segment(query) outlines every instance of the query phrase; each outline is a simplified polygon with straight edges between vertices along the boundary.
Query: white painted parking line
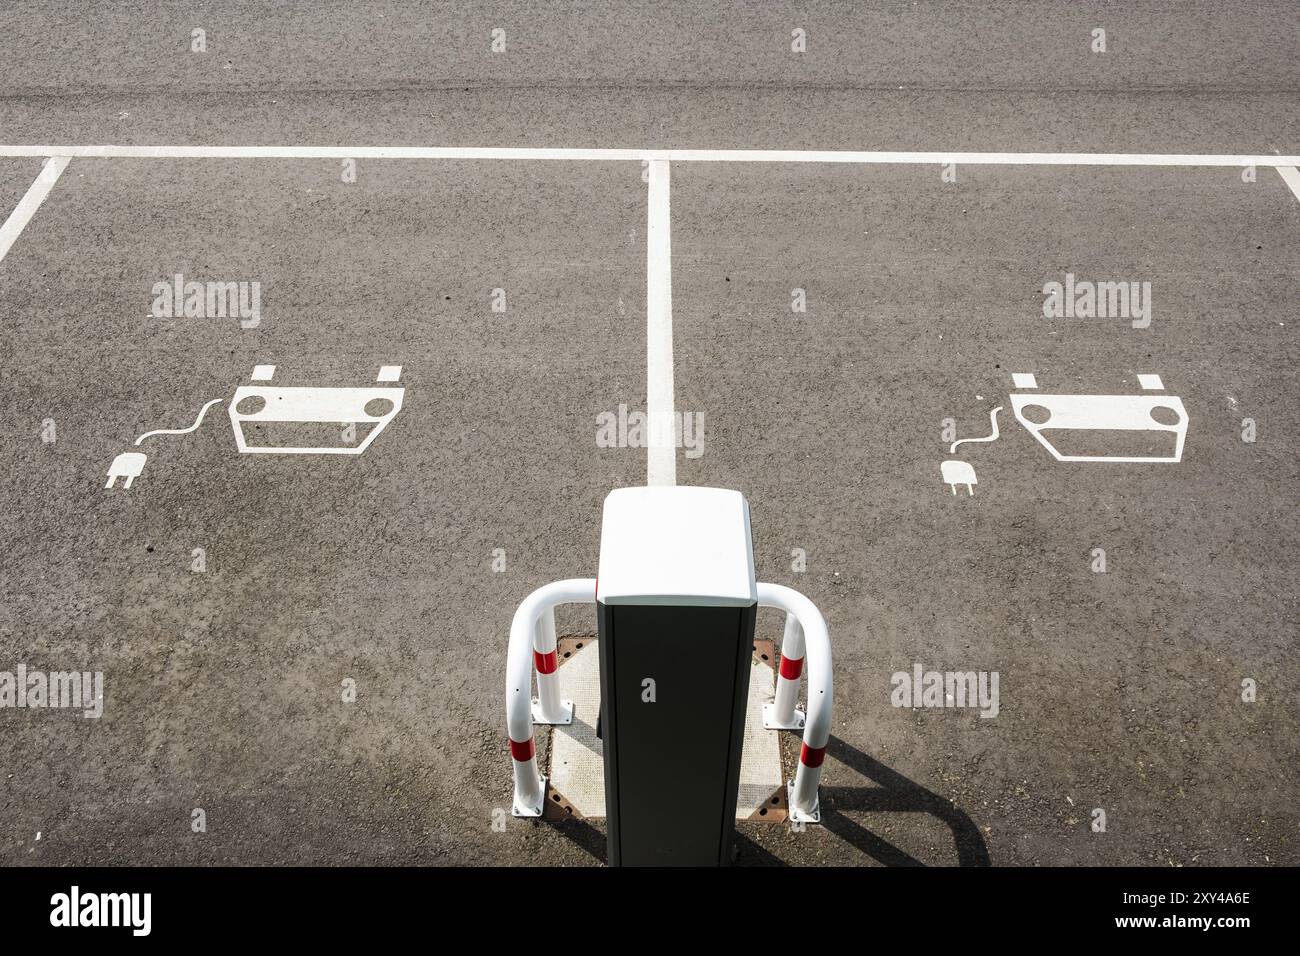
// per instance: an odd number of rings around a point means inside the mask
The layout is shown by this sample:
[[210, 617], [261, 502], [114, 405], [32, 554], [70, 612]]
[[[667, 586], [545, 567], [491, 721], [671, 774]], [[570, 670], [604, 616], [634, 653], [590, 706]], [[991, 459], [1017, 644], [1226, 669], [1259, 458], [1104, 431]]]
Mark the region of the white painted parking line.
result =
[[647, 255], [647, 417], [649, 429], [647, 464], [647, 485], [676, 485], [675, 452], [673, 343], [672, 334], [670, 172], [669, 162], [661, 160], [650, 161], [648, 168]]
[[1278, 165], [1276, 169], [1298, 200], [1300, 200], [1300, 172], [1293, 166], [1282, 166]]
[[11, 247], [50, 192], [70, 160], [64, 156], [53, 156], [45, 162], [41, 171], [11, 214], [0, 228], [0, 260], [4, 259]]
[[1144, 154], [1021, 152], [938, 152], [750, 150], [670, 150], [667, 156], [674, 162], [846, 163], [851, 164], [962, 165], [1148, 166], [1187, 166], [1228, 167], [1298, 165], [1287, 161], [1290, 157], [1266, 156], [1240, 156], [1217, 154]]
[[301, 159], [397, 159], [718, 162], [892, 164], [931, 165], [1059, 165], [1063, 166], [1300, 167], [1300, 156], [1211, 154], [1081, 153], [1060, 152], [924, 152], [825, 150], [773, 150], [553, 148], [501, 147], [331, 146], [242, 146], [0, 145], [0, 157], [174, 158], [239, 159], [272, 158]]
[[[670, 172], [671, 162], [881, 164], [928, 165], [1015, 165], [1165, 167], [1274, 167], [1300, 200], [1300, 156], [1198, 154], [882, 151], [822, 150], [677, 150], [580, 148], [370, 146], [340, 147], [294, 146], [152, 146], [90, 145], [76, 146], [0, 145], [0, 157], [48, 157], [40, 175], [0, 230], [0, 260], [6, 254], [72, 157], [157, 159], [329, 159], [607, 161], [640, 161], [648, 168], [647, 249], [647, 485], [676, 485], [677, 425], [675, 412], [672, 325]], [[998, 436], [995, 416], [992, 437], [966, 441], [990, 441]], [[379, 381], [388, 381], [389, 366], [380, 371]]]

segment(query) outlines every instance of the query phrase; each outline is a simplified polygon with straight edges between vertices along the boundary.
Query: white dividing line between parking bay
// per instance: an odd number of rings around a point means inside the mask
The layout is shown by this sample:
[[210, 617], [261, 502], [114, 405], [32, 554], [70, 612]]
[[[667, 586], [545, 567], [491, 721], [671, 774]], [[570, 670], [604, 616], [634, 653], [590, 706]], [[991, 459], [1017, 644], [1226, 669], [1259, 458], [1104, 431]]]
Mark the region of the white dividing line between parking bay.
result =
[[1299, 201], [1300, 199], [1300, 172], [1295, 167], [1287, 166], [1276, 166], [1277, 171]]
[[41, 171], [18, 204], [0, 228], [0, 261], [2, 261], [35, 213], [46, 198], [70, 161], [66, 156], [51, 156], [44, 164]]
[[676, 430], [675, 426], [671, 271], [670, 167], [666, 160], [651, 160], [648, 165], [647, 253], [647, 422], [649, 434], [647, 444], [647, 484], [651, 486], [671, 486], [676, 484]]

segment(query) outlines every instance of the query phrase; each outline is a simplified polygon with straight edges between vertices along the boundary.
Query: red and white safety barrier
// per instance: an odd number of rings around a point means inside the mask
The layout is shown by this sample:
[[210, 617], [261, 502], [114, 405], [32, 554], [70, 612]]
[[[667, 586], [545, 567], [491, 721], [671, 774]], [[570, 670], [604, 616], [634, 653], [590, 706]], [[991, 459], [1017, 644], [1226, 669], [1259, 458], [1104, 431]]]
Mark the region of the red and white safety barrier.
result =
[[806, 715], [796, 707], [805, 657], [803, 630], [795, 614], [787, 613], [783, 640], [781, 646], [774, 702], [763, 706], [763, 722], [765, 728], [780, 730], [803, 730]]
[[557, 644], [554, 610], [554, 605], [543, 608], [534, 630], [533, 657], [538, 692], [538, 696], [532, 703], [532, 716], [535, 724], [566, 725], [572, 723], [573, 709], [572, 702], [561, 700], [559, 690]]
[[[757, 586], [758, 605], [785, 610], [787, 618], [775, 699], [770, 711], [765, 708], [765, 725], [790, 729], [803, 728], [803, 741], [796, 776], [790, 787], [790, 817], [797, 822], [820, 822], [818, 791], [822, 765], [830, 733], [833, 695], [831, 650], [828, 630], [820, 612], [808, 598], [788, 587], [760, 582]], [[794, 708], [805, 656], [807, 660], [808, 696], [806, 717]]]
[[[506, 702], [508, 731], [514, 771], [513, 813], [517, 816], [536, 817], [541, 815], [545, 798], [545, 781], [537, 770], [533, 724], [569, 724], [572, 720], [572, 703], [559, 698], [554, 607], [567, 603], [595, 603], [596, 579], [568, 579], [546, 585], [532, 592], [519, 606], [512, 621], [507, 663]], [[537, 674], [538, 697], [534, 699], [531, 692], [534, 669]]]
[[[534, 818], [542, 814], [546, 783], [536, 767], [534, 724], [567, 724], [573, 720], [572, 703], [559, 698], [554, 607], [567, 603], [596, 603], [596, 579], [569, 579], [548, 584], [531, 593], [520, 605], [513, 618], [508, 651], [506, 695], [507, 721], [514, 772], [514, 815]], [[810, 600], [798, 592], [780, 585], [757, 583], [758, 605], [785, 610], [787, 618], [775, 701], [765, 713], [765, 724], [803, 730], [803, 744], [796, 776], [790, 786], [790, 810], [792, 821], [820, 822], [818, 795], [821, 767], [830, 732], [832, 704], [832, 671], [830, 641], [825, 621]], [[806, 717], [795, 708], [805, 655], [807, 659], [808, 697]], [[531, 697], [534, 670], [539, 696]]]

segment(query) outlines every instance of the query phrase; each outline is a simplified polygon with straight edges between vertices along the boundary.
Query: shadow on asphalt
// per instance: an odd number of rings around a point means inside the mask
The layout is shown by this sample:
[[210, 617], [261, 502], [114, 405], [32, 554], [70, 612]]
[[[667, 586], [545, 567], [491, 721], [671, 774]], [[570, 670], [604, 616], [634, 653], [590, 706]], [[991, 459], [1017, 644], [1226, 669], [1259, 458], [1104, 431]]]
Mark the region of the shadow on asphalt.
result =
[[922, 862], [884, 840], [844, 815], [845, 811], [876, 812], [917, 812], [930, 814], [945, 823], [951, 830], [960, 867], [987, 867], [991, 865], [986, 843], [973, 820], [950, 801], [917, 784], [832, 735], [827, 745], [827, 755], [879, 785], [875, 787], [821, 787], [822, 827], [884, 864], [890, 866], [925, 866]]
[[[945, 823], [951, 831], [960, 867], [987, 867], [991, 865], [986, 843], [973, 820], [950, 801], [917, 784], [832, 735], [826, 750], [828, 756], [879, 785], [874, 787], [822, 786], [820, 792], [822, 815], [821, 826], [860, 851], [886, 866], [925, 866], [922, 862], [847, 817], [846, 812], [905, 812], [930, 814]], [[604, 833], [583, 819], [569, 819], [552, 825], [555, 830], [600, 862], [605, 862], [607, 846]], [[789, 864], [737, 830], [735, 835], [736, 863], [743, 866], [784, 866]]]

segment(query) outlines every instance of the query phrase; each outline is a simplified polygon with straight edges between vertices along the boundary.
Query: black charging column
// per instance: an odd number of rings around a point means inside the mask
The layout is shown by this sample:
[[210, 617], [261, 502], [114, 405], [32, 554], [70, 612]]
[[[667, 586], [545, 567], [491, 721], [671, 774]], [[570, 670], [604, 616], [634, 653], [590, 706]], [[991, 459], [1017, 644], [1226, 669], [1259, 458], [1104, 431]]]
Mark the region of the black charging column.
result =
[[730, 861], [757, 601], [747, 503], [741, 493], [720, 489], [675, 487], [617, 489], [605, 499], [597, 590], [602, 729], [609, 864], [614, 865], [721, 865]]

